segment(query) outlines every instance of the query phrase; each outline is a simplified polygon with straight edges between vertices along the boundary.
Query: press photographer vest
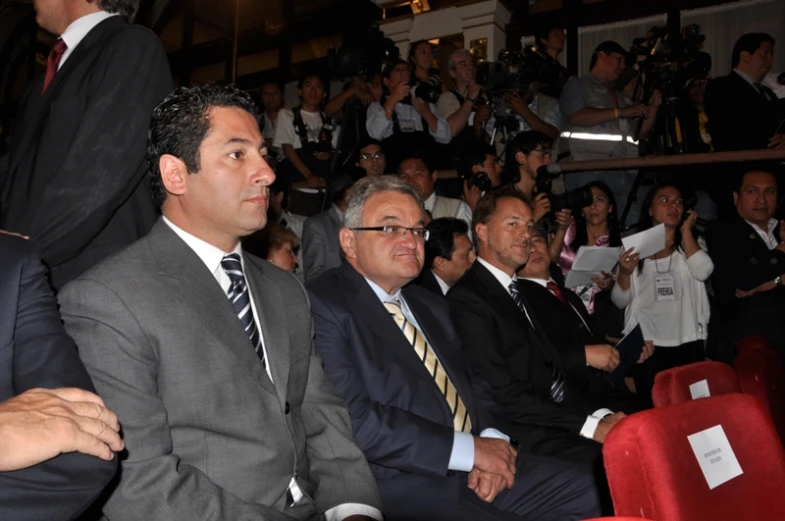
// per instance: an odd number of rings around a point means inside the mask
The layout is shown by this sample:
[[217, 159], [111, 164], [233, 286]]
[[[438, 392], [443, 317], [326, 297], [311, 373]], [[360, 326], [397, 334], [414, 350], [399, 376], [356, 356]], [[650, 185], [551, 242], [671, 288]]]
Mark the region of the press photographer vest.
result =
[[[317, 158], [314, 154], [314, 142], [308, 139], [308, 131], [301, 113], [301, 107], [292, 108], [294, 129], [300, 140], [301, 148], [295, 150], [299, 158], [311, 172], [314, 176], [321, 177], [327, 177], [330, 172], [330, 167], [331, 161]], [[281, 162], [276, 170], [276, 174], [289, 183], [299, 182], [305, 179], [301, 172], [298, 170], [290, 160], [286, 159]], [[328, 120], [320, 109], [319, 113], [323, 126], [328, 124]]]
[[[633, 138], [639, 123], [639, 119], [623, 119], [619, 118], [602, 124], [589, 127], [570, 126], [569, 130], [561, 132], [562, 146], [566, 145], [570, 152], [569, 161], [576, 161], [638, 157], [638, 142]], [[621, 109], [630, 105], [630, 99], [623, 94], [615, 92], [594, 75], [590, 74], [574, 81], [581, 81], [586, 83], [588, 93], [586, 107], [601, 109]]]

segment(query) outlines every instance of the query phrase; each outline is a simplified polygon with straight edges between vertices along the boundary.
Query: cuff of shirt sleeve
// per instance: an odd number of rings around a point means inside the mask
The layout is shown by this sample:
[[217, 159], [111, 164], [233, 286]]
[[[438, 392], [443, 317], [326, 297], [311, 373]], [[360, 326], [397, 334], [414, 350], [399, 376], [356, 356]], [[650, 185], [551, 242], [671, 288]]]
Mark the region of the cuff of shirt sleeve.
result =
[[592, 415], [588, 416], [586, 421], [581, 429], [580, 434], [582, 436], [592, 440], [600, 420], [606, 416], [614, 414], [612, 410], [605, 408], [601, 408], [594, 412]]
[[485, 438], [490, 438], [501, 439], [509, 443], [510, 441], [510, 437], [496, 429], [490, 428], [486, 428], [481, 432], [480, 437]]
[[448, 470], [457, 471], [470, 472], [474, 465], [474, 443], [473, 436], [469, 433], [456, 431], [454, 434], [454, 440], [448, 466]]
[[327, 510], [325, 513], [325, 517], [326, 521], [341, 521], [346, 518], [353, 515], [362, 515], [370, 517], [379, 521], [383, 521], [382, 513], [376, 508], [361, 504], [353, 503], [345, 503]]

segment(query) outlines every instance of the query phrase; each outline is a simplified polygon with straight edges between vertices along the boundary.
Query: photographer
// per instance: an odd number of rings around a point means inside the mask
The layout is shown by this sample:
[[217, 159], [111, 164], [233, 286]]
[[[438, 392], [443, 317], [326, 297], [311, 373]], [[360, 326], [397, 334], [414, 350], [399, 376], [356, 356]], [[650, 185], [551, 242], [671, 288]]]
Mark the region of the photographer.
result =
[[446, 92], [441, 95], [436, 105], [440, 115], [448, 122], [454, 144], [481, 137], [483, 126], [490, 116], [490, 109], [486, 95], [480, 98], [482, 88], [476, 81], [476, 68], [474, 60], [470, 52], [464, 49], [459, 49], [451, 54], [448, 60], [449, 73], [455, 84], [456, 88]]
[[449, 127], [446, 121], [437, 115], [435, 106], [419, 98], [410, 96], [410, 68], [404, 60], [398, 60], [393, 66], [387, 67], [383, 73], [383, 98], [378, 102], [372, 103], [368, 109], [366, 127], [370, 137], [382, 142], [382, 147], [387, 155], [388, 170], [397, 169], [398, 164], [403, 157], [417, 150], [428, 156], [433, 141], [447, 145], [451, 139]]
[[[634, 104], [628, 96], [616, 90], [614, 85], [620, 78], [626, 66], [625, 59], [628, 53], [621, 45], [610, 40], [600, 44], [593, 53], [590, 64], [590, 74], [567, 81], [560, 102], [561, 112], [567, 127], [561, 135], [568, 145], [572, 161], [638, 157], [638, 141], [646, 138], [655, 122], [657, 111], [662, 101], [659, 91], [654, 91], [648, 105], [641, 103]], [[572, 173], [565, 177], [565, 186], [570, 190], [596, 180], [601, 180], [607, 183], [613, 191], [620, 209], [624, 209], [634, 178], [626, 171]], [[635, 135], [642, 117], [639, 136]], [[638, 217], [631, 212], [631, 219]]]
[[410, 45], [408, 58], [410, 67], [413, 72], [412, 85], [414, 87], [425, 84], [430, 94], [425, 101], [435, 104], [442, 92], [442, 84], [439, 70], [432, 67], [433, 61], [433, 52], [432, 45], [426, 40], [422, 40], [414, 42]]
[[330, 160], [336, 136], [324, 113], [319, 108], [325, 97], [324, 82], [316, 75], [311, 74], [306, 76], [298, 82], [298, 93], [301, 99], [301, 105], [291, 110], [283, 109], [279, 112], [275, 139], [273, 145], [282, 148], [285, 159], [279, 166], [276, 173], [288, 182], [302, 184], [311, 187], [324, 187], [324, 179], [330, 172]]
[[498, 163], [494, 149], [489, 145], [476, 139], [474, 139], [461, 148], [456, 165], [459, 178], [463, 180], [463, 199], [473, 212], [477, 204], [484, 193], [502, 184], [501, 173], [501, 167]]

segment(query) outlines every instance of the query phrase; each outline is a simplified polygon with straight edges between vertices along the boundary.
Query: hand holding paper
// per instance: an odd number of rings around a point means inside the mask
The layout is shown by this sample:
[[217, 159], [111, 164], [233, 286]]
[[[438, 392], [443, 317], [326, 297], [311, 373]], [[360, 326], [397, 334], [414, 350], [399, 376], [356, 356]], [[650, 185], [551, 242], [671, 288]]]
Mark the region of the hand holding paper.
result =
[[625, 250], [629, 250], [634, 247], [641, 258], [647, 258], [661, 251], [665, 248], [665, 228], [664, 224], [660, 224], [649, 229], [627, 237], [622, 239], [622, 243]]

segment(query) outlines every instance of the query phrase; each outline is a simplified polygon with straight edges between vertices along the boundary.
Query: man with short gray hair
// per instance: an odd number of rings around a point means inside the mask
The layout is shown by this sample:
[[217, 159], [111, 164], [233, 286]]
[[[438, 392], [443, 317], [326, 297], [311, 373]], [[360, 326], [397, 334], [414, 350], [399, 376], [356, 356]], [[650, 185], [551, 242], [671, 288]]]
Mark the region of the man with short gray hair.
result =
[[451, 54], [448, 60], [449, 74], [455, 84], [456, 88], [442, 94], [437, 102], [436, 106], [439, 113], [448, 123], [453, 139], [453, 146], [458, 146], [455, 140], [475, 139], [481, 136], [484, 123], [490, 116], [490, 109], [485, 98], [479, 101], [482, 87], [476, 81], [476, 65], [471, 53], [465, 49], [459, 49]]
[[355, 442], [363, 450], [378, 484], [386, 517], [395, 520], [495, 521], [510, 520], [576, 520], [595, 516], [599, 512], [594, 482], [589, 473], [570, 464], [528, 455], [519, 459], [507, 436], [493, 427], [499, 427], [497, 405], [482, 394], [473, 394], [470, 376], [444, 299], [412, 283], [423, 267], [426, 232], [424, 206], [417, 192], [401, 180], [387, 175], [363, 178], [354, 185], [346, 209], [340, 239], [346, 262], [308, 284], [316, 336], [316, 349], [324, 360], [324, 368], [338, 395], [348, 403]]

